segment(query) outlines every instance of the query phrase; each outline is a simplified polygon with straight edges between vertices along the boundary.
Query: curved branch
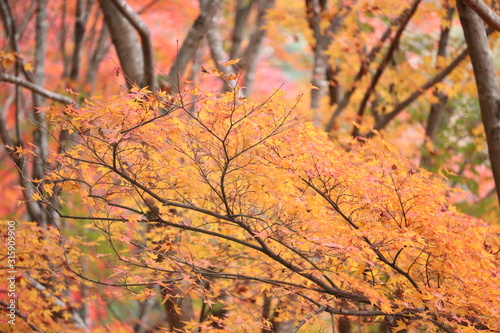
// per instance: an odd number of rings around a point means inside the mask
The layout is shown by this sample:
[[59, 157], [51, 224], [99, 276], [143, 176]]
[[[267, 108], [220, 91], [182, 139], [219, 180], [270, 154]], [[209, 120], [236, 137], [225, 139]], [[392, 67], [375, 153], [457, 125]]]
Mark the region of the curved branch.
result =
[[492, 28], [500, 32], [500, 16], [491, 9], [481, 0], [462, 0], [465, 4], [478, 14], [485, 23], [486, 23]]

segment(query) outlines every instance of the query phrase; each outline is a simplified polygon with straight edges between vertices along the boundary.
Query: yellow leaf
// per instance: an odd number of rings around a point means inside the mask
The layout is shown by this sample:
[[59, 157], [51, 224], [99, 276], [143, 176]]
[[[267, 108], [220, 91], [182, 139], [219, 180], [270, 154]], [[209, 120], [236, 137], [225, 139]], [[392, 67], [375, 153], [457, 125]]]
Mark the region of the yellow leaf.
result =
[[42, 200], [42, 199], [41, 195], [37, 192], [36, 192], [32, 195], [31, 200], [38, 201]]
[[397, 326], [392, 328], [393, 331], [396, 332], [402, 331], [406, 329], [407, 327], [407, 325], [403, 322], [405, 321], [399, 320], [396, 321]]
[[227, 67], [233, 65], [237, 63], [242, 59], [240, 58], [236, 58], [236, 59], [228, 61], [229, 62], [219, 62], [223, 65]]
[[28, 72], [33, 72], [34, 68], [33, 64], [31, 63], [25, 63], [24, 66], [24, 70]]
[[320, 90], [319, 89], [319, 88], [309, 83], [309, 84], [306, 85], [306, 89]]
[[53, 189], [55, 184], [53, 183], [47, 183], [43, 185], [43, 187], [46, 192], [48, 196], [52, 196], [53, 194]]

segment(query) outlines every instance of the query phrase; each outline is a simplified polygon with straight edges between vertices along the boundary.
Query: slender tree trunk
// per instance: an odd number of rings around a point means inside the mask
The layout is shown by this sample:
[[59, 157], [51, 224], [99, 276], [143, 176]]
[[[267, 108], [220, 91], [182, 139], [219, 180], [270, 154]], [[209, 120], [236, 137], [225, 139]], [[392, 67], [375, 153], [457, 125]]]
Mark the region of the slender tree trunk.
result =
[[[195, 318], [191, 298], [186, 293], [189, 284], [181, 281], [170, 284], [168, 287], [159, 286], [161, 294], [165, 300], [163, 305], [167, 320], [168, 325], [171, 331], [182, 330], [188, 322]], [[148, 208], [145, 216], [150, 222], [148, 225], [148, 231], [160, 226], [151, 222], [157, 220], [159, 216], [159, 208], [153, 201], [148, 199], [144, 202]], [[164, 255], [167, 256], [172, 253], [176, 250], [170, 250], [163, 255], [160, 253], [161, 245], [165, 240], [155, 241], [147, 240], [148, 247], [160, 252], [156, 260], [157, 262], [161, 262], [165, 259]], [[178, 243], [180, 237], [175, 237], [173, 240], [174, 243]]]
[[253, 4], [255, 0], [238, 0], [237, 5], [233, 32], [232, 39], [232, 43], [230, 53], [230, 60], [235, 59], [240, 56], [240, 51], [242, 42], [243, 42], [246, 25], [247, 19]]
[[109, 35], [109, 31], [105, 23], [100, 32], [99, 38], [95, 49], [89, 61], [88, 69], [86, 74], [85, 81], [90, 87], [91, 92], [94, 89], [98, 71], [100, 63], [101, 63], [104, 57], [108, 51], [110, 46], [108, 41]]
[[[347, 14], [345, 13], [341, 15], [335, 14], [328, 27], [324, 32], [321, 28], [321, 19], [322, 13], [326, 10], [327, 2], [322, 0], [306, 0], [306, 7], [309, 26], [313, 31], [315, 39], [315, 45], [313, 46], [314, 56], [314, 62], [312, 72], [311, 84], [318, 89], [311, 89], [311, 97], [310, 106], [312, 110], [312, 114], [313, 124], [318, 128], [321, 124], [322, 115], [321, 110], [321, 99], [324, 93], [325, 82], [327, 79], [329, 84], [336, 84], [334, 78], [335, 72], [333, 69], [329, 72], [329, 57], [324, 52], [333, 41], [333, 37], [339, 29], [344, 18]], [[333, 96], [337, 95], [335, 91], [330, 88], [330, 103]], [[348, 13], [350, 8], [345, 8]]]
[[293, 331], [295, 324], [295, 320], [289, 319], [280, 318], [281, 309], [285, 306], [283, 302], [291, 301], [294, 297], [289, 295], [282, 300], [279, 300], [278, 304], [272, 310], [271, 307], [272, 297], [266, 297], [264, 301], [263, 312], [263, 317], [268, 320], [271, 324], [271, 329], [262, 329], [262, 333], [288, 333]]
[[75, 81], [78, 77], [80, 69], [81, 57], [85, 31], [86, 19], [85, 11], [84, 6], [84, 0], [78, 0], [77, 3], [75, 24], [74, 31], [74, 48], [72, 58], [72, 64], [70, 74], [70, 79]]
[[470, 55], [477, 87], [481, 115], [485, 131], [492, 171], [495, 182], [499, 204], [500, 202], [500, 94], [498, 83], [486, 32], [482, 19], [469, 7], [461, 0], [457, 0], [457, 8], [464, 33], [466, 42], [470, 50]]
[[329, 105], [331, 106], [336, 105], [340, 102], [342, 93], [342, 89], [340, 83], [337, 78], [337, 76], [339, 73], [339, 68], [335, 67], [330, 64], [329, 63], [326, 73], [326, 78], [328, 82], [329, 98]]
[[[45, 123], [45, 114], [40, 109], [44, 104], [44, 98], [37, 93], [33, 93], [33, 118], [37, 126], [33, 133], [34, 141], [36, 146], [35, 151], [37, 155], [34, 159], [33, 164], [33, 174], [32, 179], [44, 179], [47, 168], [47, 159], [49, 151], [48, 136]], [[47, 14], [47, 0], [39, 0], [36, 15], [36, 36], [35, 59], [35, 69], [33, 75], [33, 80], [35, 84], [43, 87], [45, 79], [45, 71], [46, 45], [48, 25]], [[47, 218], [45, 214], [37, 216], [42, 219], [36, 221], [42, 226], [47, 226]]]
[[[167, 316], [169, 326], [171, 331], [182, 330], [185, 326], [187, 322], [189, 322], [195, 318], [191, 298], [187, 296], [180, 298], [179, 295], [185, 294], [186, 290], [181, 286], [173, 286], [168, 290], [162, 288], [162, 297], [168, 298], [164, 305], [165, 312]], [[179, 314], [176, 309], [180, 310]]]
[[352, 329], [351, 328], [351, 322], [348, 316], [340, 316], [337, 323], [338, 333], [351, 333]]
[[258, 63], [259, 56], [267, 30], [265, 28], [267, 11], [273, 7], [275, 3], [275, 0], [258, 0], [258, 15], [255, 29], [250, 38], [249, 43], [244, 53], [243, 58], [245, 70], [244, 83], [245, 87], [244, 94], [249, 97], [254, 87], [256, 68]]
[[193, 59], [201, 41], [204, 37], [209, 27], [213, 17], [216, 15], [221, 5], [221, 0], [208, 0], [202, 8], [200, 13], [188, 33], [179, 50], [173, 65], [171, 68], [167, 78], [167, 85], [175, 91], [180, 91], [180, 83], [179, 78], [183, 76], [186, 69], [190, 61]]
[[[448, 98], [442, 91], [435, 91], [434, 95], [439, 99], [439, 103], [433, 103], [430, 108], [429, 115], [426, 127], [425, 138], [425, 142], [432, 144], [434, 144], [436, 140], [436, 135], [439, 127], [443, 119], [443, 114]], [[445, 27], [442, 27], [439, 40], [438, 46], [436, 67], [440, 70], [439, 62], [440, 58], [447, 58], [447, 50], [450, 32], [450, 28], [447, 24]], [[431, 159], [430, 153], [425, 144], [422, 148], [422, 157], [420, 162], [421, 166], [428, 168], [431, 166]], [[446, 19], [450, 25], [451, 23], [452, 16], [455, 10], [452, 6], [448, 10], [448, 14]]]

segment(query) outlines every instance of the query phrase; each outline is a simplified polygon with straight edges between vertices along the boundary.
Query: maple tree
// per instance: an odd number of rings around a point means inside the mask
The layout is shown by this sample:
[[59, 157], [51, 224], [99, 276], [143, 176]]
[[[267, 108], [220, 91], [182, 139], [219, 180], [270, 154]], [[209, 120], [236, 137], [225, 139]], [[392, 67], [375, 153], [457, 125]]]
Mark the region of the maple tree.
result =
[[[432, 3], [417, 1], [373, 4], [368, 1], [309, 1], [293, 4], [277, 1], [224, 1], [128, 3], [122, 0], [79, 1], [53, 5], [44, 0], [18, 3], [0, 1], [5, 36], [0, 79], [7, 82], [0, 126], [0, 133], [20, 186], [9, 195], [21, 197], [21, 209], [8, 215], [20, 222], [16, 235], [18, 306], [16, 327], [4, 325], [14, 331], [216, 331], [291, 332], [331, 328], [345, 333], [353, 326], [389, 331], [498, 332], [498, 256], [500, 252], [499, 227], [463, 214], [452, 205], [452, 198], [459, 192], [406, 158], [420, 155], [419, 142], [406, 152], [398, 137], [414, 131], [423, 112], [429, 112], [422, 164], [432, 169], [440, 139], [454, 141], [460, 129], [442, 129], [448, 103], [470, 103], [474, 98], [472, 73], [464, 60], [470, 53], [475, 77], [489, 77], [477, 84], [493, 175], [498, 170], [495, 101], [499, 98], [495, 70], [487, 52], [495, 47], [496, 38], [488, 39], [482, 21], [497, 30], [494, 4], [464, 0], [456, 4], [466, 39], [451, 36], [456, 8], [447, 1]], [[308, 108], [303, 98], [276, 88], [271, 78], [274, 57], [300, 68], [304, 58], [290, 56], [277, 42], [287, 46], [299, 44], [310, 53], [311, 93]], [[179, 44], [162, 36], [164, 26], [146, 23], [159, 20], [153, 8], [183, 23], [166, 29], [181, 29], [186, 38]], [[423, 23], [432, 19], [440, 37], [437, 53]], [[480, 164], [449, 159], [442, 164], [475, 172]], [[62, 29], [56, 39], [47, 38], [53, 31], [46, 23], [52, 19]], [[465, 161], [479, 152], [480, 143], [471, 152], [456, 150]], [[470, 124], [472, 133], [480, 132], [478, 114]], [[160, 41], [176, 52], [161, 56]], [[1, 293], [0, 306], [7, 311], [6, 293]], [[74, 12], [73, 29], [68, 29], [68, 16]], [[104, 56], [116, 51], [117, 61]], [[35, 124], [22, 120], [30, 114]], [[223, 29], [232, 20], [232, 29]]]

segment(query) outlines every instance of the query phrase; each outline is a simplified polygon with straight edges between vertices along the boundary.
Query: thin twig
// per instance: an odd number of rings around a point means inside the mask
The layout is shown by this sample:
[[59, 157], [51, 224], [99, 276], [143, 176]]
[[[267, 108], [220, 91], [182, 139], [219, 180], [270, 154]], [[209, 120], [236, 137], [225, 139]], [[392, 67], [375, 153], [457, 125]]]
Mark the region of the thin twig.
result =
[[291, 332], [291, 333], [295, 333], [314, 316], [316, 316], [324, 312], [327, 307], [326, 306], [322, 306], [320, 307], [309, 314], [303, 319], [299, 322]]

